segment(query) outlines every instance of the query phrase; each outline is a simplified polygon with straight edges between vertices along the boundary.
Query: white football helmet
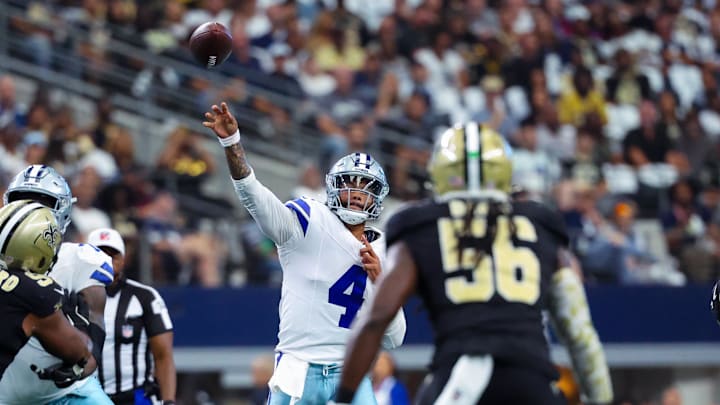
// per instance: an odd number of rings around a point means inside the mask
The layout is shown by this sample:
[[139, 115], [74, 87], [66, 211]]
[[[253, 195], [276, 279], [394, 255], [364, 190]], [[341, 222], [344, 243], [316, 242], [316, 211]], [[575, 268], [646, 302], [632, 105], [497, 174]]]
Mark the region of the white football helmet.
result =
[[72, 208], [72, 204], [76, 201], [66, 180], [51, 167], [44, 165], [32, 165], [17, 174], [8, 186], [3, 199], [5, 204], [20, 200], [31, 200], [39, 203], [49, 208], [53, 213], [63, 235], [71, 221], [70, 215]]
[[[326, 177], [327, 200], [326, 204], [344, 223], [355, 225], [378, 218], [382, 210], [382, 202], [389, 192], [389, 186], [382, 168], [379, 163], [366, 153], [352, 153], [338, 160], [332, 167]], [[367, 194], [373, 198], [368, 198], [362, 210], [357, 210], [350, 207], [350, 198], [344, 206], [340, 198], [342, 193], [348, 193], [352, 191], [358, 191]]]

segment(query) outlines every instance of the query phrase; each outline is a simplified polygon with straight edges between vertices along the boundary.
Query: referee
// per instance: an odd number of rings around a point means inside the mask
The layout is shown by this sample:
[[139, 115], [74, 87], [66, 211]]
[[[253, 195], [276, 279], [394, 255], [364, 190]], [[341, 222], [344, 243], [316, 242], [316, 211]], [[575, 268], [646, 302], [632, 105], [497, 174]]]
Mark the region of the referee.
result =
[[153, 395], [162, 400], [162, 405], [174, 405], [176, 390], [176, 371], [172, 353], [173, 337], [173, 327], [164, 301], [154, 288], [126, 278], [123, 273], [125, 249], [124, 241], [116, 229], [102, 228], [89, 233], [88, 243], [97, 247], [112, 257], [115, 278], [112, 284], [107, 287], [107, 300], [105, 308], [105, 316], [106, 338], [98, 376], [105, 391], [116, 405], [153, 405]]

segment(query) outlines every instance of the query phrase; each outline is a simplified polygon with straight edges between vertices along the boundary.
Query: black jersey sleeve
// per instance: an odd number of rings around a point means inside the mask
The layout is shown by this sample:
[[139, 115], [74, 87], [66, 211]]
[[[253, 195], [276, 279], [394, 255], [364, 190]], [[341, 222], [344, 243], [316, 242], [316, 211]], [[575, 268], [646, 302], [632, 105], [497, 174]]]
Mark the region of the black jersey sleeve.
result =
[[47, 317], [62, 307], [63, 288], [59, 285], [50, 277], [29, 272], [17, 271], [11, 271], [9, 276], [2, 285], [7, 286], [13, 283], [12, 278], [16, 276], [18, 280], [17, 285], [11, 292], [15, 294], [27, 311], [41, 318]]
[[147, 336], [152, 337], [173, 330], [173, 326], [165, 303], [163, 299], [156, 290], [149, 288], [147, 290], [143, 290], [141, 299], [143, 307], [143, 321]]
[[543, 204], [537, 203], [533, 203], [533, 211], [536, 213], [538, 222], [556, 238], [558, 244], [563, 247], [567, 247], [570, 242], [564, 220], [558, 211]]
[[432, 208], [432, 202], [428, 200], [418, 202], [410, 203], [402, 208], [390, 217], [386, 225], [385, 235], [388, 247], [402, 239], [422, 225], [431, 220], [435, 220], [434, 214]]
[[400, 240], [405, 230], [407, 220], [406, 219], [406, 213], [407, 209], [404, 209], [391, 216], [386, 225], [386, 239], [388, 247]]

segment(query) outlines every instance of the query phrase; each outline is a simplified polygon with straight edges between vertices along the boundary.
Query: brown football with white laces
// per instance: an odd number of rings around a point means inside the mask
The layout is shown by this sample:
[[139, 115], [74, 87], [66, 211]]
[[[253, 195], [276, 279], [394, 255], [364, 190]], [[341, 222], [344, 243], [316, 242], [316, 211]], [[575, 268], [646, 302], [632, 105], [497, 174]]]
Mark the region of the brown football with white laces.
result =
[[232, 36], [225, 26], [217, 22], [207, 22], [196, 28], [189, 39], [189, 47], [196, 60], [206, 68], [212, 68], [217, 66], [224, 62], [229, 56], [232, 50]]

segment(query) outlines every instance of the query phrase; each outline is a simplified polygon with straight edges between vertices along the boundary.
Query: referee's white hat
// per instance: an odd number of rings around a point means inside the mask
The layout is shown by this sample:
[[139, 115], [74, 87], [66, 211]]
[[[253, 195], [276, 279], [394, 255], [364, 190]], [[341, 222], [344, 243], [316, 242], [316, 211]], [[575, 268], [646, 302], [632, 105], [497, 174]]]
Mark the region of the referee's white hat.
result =
[[102, 247], [104, 246], [112, 248], [118, 251], [124, 256], [125, 254], [125, 244], [120, 234], [116, 230], [109, 228], [100, 228], [91, 232], [88, 236], [87, 242], [97, 247]]

